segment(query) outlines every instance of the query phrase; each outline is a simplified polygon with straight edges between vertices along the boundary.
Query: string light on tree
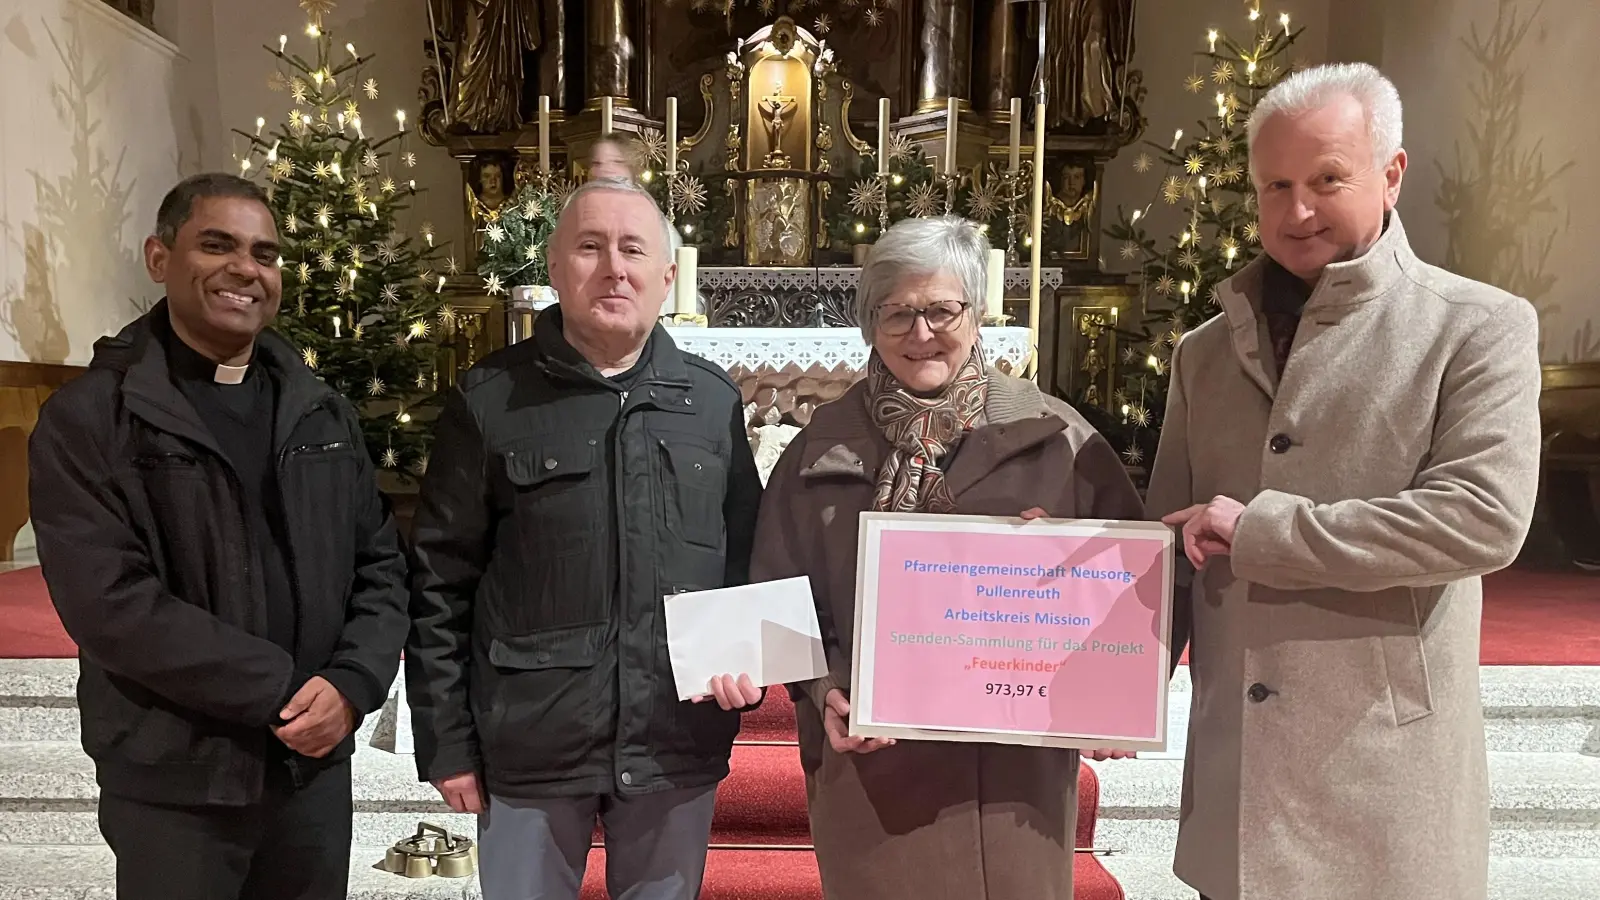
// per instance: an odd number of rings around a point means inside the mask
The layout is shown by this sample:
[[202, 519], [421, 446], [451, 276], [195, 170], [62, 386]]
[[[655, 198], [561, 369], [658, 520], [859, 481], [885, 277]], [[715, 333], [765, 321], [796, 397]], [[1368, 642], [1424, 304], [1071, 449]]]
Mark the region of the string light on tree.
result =
[[[392, 191], [401, 159], [411, 159], [403, 110], [395, 116], [402, 127], [386, 137], [370, 140], [363, 130], [360, 103], [377, 95], [377, 82], [361, 73], [374, 57], [360, 55], [353, 41], [335, 41], [325, 22], [336, 6], [333, 0], [299, 0], [308, 18], [303, 46], [284, 35], [266, 49], [275, 69], [270, 83], [290, 86], [297, 108], [269, 131], [267, 118], [257, 119], [256, 134], [240, 133], [252, 142], [241, 169], [264, 172], [270, 200], [280, 222], [285, 301], [274, 326], [299, 348], [304, 362], [359, 410], [366, 445], [377, 466], [400, 475], [424, 470], [431, 433], [425, 418], [409, 413], [432, 405], [443, 355], [438, 342], [454, 334], [453, 324], [417, 332], [413, 323], [435, 321], [443, 304], [441, 275], [437, 283], [429, 270], [437, 249], [431, 225], [423, 225], [424, 242], [409, 237], [400, 222], [415, 191]], [[372, 192], [369, 179], [381, 180], [392, 189]]]
[[[1163, 422], [1172, 350], [1185, 334], [1216, 313], [1214, 287], [1259, 254], [1259, 225], [1251, 180], [1245, 126], [1256, 103], [1295, 68], [1289, 57], [1301, 31], [1290, 29], [1288, 14], [1278, 16], [1274, 27], [1255, 5], [1248, 10], [1249, 39], [1238, 41], [1219, 28], [1203, 32], [1200, 56], [1210, 65], [1210, 79], [1217, 88], [1211, 104], [1215, 115], [1200, 120], [1200, 133], [1185, 142], [1185, 132], [1178, 128], [1165, 148], [1153, 142], [1133, 167], [1139, 175], [1156, 175], [1155, 194], [1179, 218], [1164, 237], [1152, 234], [1149, 212], [1155, 202], [1129, 211], [1118, 209], [1119, 221], [1106, 230], [1139, 264], [1146, 319], [1133, 331], [1118, 329], [1124, 349], [1122, 380], [1112, 399], [1112, 414], [1097, 422], [1131, 466], [1153, 457]], [[1183, 90], [1199, 95], [1204, 83], [1197, 72], [1182, 83]]]

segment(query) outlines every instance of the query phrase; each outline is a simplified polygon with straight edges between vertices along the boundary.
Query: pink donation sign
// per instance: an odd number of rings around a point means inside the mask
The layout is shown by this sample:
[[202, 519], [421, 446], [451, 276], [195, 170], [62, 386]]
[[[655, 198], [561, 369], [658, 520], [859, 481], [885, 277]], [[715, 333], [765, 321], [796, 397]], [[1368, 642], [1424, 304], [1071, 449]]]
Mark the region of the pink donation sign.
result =
[[875, 601], [858, 641], [871, 642], [869, 725], [963, 732], [994, 732], [1022, 736], [1165, 745], [1170, 547], [1160, 531], [1131, 532], [1109, 528], [1046, 524], [966, 530], [920, 529], [910, 522], [877, 530], [876, 572], [863, 572]]

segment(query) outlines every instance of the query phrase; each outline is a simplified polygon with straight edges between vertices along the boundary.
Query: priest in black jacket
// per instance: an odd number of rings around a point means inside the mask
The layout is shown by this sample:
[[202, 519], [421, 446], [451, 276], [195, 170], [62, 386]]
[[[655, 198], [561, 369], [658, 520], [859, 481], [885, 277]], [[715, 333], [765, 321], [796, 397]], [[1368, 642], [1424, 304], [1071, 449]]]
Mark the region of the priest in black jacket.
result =
[[150, 274], [168, 297], [117, 335], [97, 342], [91, 368], [45, 403], [29, 451], [31, 505], [43, 575], [65, 628], [80, 648], [79, 700], [84, 749], [97, 765], [100, 828], [116, 857], [119, 900], [333, 900], [346, 896], [351, 838], [351, 758], [359, 719], [382, 706], [406, 635], [405, 566], [393, 520], [382, 502], [354, 408], [307, 369], [289, 343], [267, 329], [282, 298], [277, 231], [266, 198], [253, 183], [228, 175], [198, 175], [179, 184], [165, 197], [144, 253]]

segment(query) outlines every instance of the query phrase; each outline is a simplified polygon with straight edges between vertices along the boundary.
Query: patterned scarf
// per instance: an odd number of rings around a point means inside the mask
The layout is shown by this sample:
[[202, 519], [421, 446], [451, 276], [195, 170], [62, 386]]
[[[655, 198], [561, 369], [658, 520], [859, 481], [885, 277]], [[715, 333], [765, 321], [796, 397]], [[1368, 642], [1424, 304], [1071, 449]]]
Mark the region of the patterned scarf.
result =
[[956, 508], [938, 464], [976, 423], [984, 408], [987, 392], [987, 377], [976, 348], [950, 383], [937, 397], [923, 398], [910, 393], [895, 379], [875, 351], [868, 360], [866, 396], [869, 414], [891, 444], [891, 452], [879, 470], [873, 508], [877, 511], [951, 513]]

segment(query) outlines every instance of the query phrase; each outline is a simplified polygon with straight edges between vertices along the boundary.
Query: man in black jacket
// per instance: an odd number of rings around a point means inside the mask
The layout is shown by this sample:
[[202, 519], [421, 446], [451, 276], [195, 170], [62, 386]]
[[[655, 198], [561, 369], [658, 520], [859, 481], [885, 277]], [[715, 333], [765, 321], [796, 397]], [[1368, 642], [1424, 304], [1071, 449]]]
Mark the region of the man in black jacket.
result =
[[119, 900], [341, 900], [346, 896], [352, 816], [350, 761], [357, 722], [386, 699], [406, 632], [404, 559], [351, 406], [310, 372], [286, 341], [265, 329], [278, 309], [281, 292], [276, 228], [264, 194], [250, 182], [227, 175], [200, 175], [182, 182], [166, 196], [144, 253], [152, 279], [167, 286], [167, 298], [116, 336], [98, 341], [90, 369], [47, 401], [30, 444], [30, 496], [43, 574], [64, 626], [80, 648], [82, 743], [98, 769], [101, 830], [116, 857]]
[[597, 816], [605, 827], [609, 889], [628, 900], [690, 900], [700, 889], [716, 785], [725, 776], [740, 713], [763, 696], [747, 676], [714, 678], [702, 702], [679, 702], [666, 641], [664, 598], [670, 594], [745, 583], [761, 486], [746, 435], [740, 392], [719, 367], [679, 349], [656, 320], [676, 272], [669, 253], [671, 227], [644, 189], [624, 180], [600, 179], [578, 188], [562, 214], [547, 253], [559, 303], [538, 317], [532, 338], [486, 357], [446, 399], [413, 530], [412, 635], [407, 647], [407, 682], [419, 770], [457, 811], [480, 813], [481, 883], [486, 900], [577, 898]]

